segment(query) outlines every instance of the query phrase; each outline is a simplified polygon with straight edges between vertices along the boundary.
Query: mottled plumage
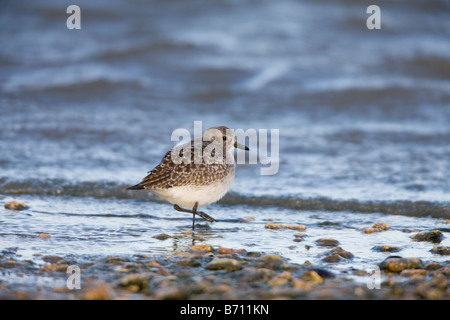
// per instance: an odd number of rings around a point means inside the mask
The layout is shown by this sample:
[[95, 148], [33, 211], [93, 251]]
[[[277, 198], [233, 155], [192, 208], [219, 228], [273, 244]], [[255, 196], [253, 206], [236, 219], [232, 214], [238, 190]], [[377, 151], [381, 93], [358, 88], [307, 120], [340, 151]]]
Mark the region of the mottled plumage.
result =
[[[186, 144], [175, 147], [165, 154], [160, 164], [153, 169], [140, 183], [129, 188], [131, 190], [145, 189], [159, 196], [175, 205], [175, 209], [179, 211], [191, 212], [201, 216], [210, 222], [215, 220], [204, 213], [196, 211], [197, 207], [204, 206], [217, 201], [223, 197], [229, 189], [234, 179], [235, 171], [235, 166], [233, 152], [234, 148], [248, 149], [247, 147], [237, 144], [233, 132], [226, 127], [214, 127], [208, 129], [200, 140], [193, 140]], [[194, 209], [192, 211], [180, 208], [179, 205]]]

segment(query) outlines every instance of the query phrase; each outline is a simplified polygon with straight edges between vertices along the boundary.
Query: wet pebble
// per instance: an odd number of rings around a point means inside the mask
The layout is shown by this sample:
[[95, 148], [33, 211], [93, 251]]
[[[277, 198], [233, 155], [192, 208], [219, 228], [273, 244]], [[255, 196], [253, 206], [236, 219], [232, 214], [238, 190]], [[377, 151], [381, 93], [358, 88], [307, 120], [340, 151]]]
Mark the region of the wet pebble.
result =
[[206, 265], [206, 269], [209, 270], [224, 270], [228, 272], [239, 270], [242, 268], [241, 264], [238, 260], [232, 259], [214, 259]]
[[251, 266], [244, 268], [236, 273], [241, 283], [242, 282], [266, 282], [274, 273], [274, 271], [266, 268], [262, 268]]
[[63, 260], [63, 258], [59, 256], [52, 256], [46, 255], [48, 256], [43, 256], [42, 259], [43, 261], [51, 263], [55, 263], [61, 260]]
[[12, 202], [8, 202], [4, 204], [4, 208], [10, 210], [14, 210], [18, 211], [25, 210], [29, 208], [28, 206], [22, 203], [17, 202], [13, 201]]
[[318, 246], [333, 247], [338, 246], [340, 244], [338, 240], [333, 239], [329, 238], [319, 238], [321, 239], [317, 239], [315, 242]]
[[267, 229], [279, 230], [280, 229], [287, 229], [300, 231], [304, 231], [306, 230], [306, 226], [302, 225], [289, 225], [271, 224], [266, 224], [265, 227]]
[[435, 243], [440, 243], [443, 239], [443, 235], [441, 231], [439, 230], [434, 230], [432, 231], [426, 232], [422, 232], [412, 235], [411, 238], [416, 241], [429, 241]]
[[152, 237], [153, 238], [160, 240], [166, 240], [170, 238], [171, 238], [171, 236], [164, 233], [160, 234], [159, 234]]
[[322, 261], [329, 263], [336, 263], [340, 261], [341, 259], [341, 257], [337, 254], [330, 254], [328, 255], [323, 258], [322, 257]]
[[197, 260], [193, 258], [185, 258], [187, 259], [182, 259], [178, 261], [177, 262], [178, 265], [182, 267], [200, 267], [201, 265], [201, 263]]
[[367, 234], [373, 233], [374, 232], [378, 232], [385, 231], [389, 230], [389, 225], [385, 223], [380, 222], [376, 222], [372, 227], [363, 229], [363, 232]]
[[307, 270], [309, 271], [305, 271], [301, 276], [301, 280], [308, 281], [310, 281], [314, 283], [319, 284], [323, 282], [323, 279], [316, 271], [312, 270]]
[[207, 244], [203, 244], [205, 245], [194, 245], [190, 248], [189, 252], [194, 253], [201, 253], [199, 254], [212, 252], [214, 251], [213, 247]]
[[151, 276], [152, 275], [146, 274], [130, 274], [120, 279], [118, 286], [125, 288], [131, 291], [137, 292], [146, 290], [148, 285], [148, 282]]
[[401, 247], [397, 247], [388, 245], [382, 245], [380, 246], [374, 246], [372, 249], [372, 251], [381, 252], [398, 252], [402, 250], [402, 248]]
[[293, 241], [296, 242], [300, 242], [304, 240], [305, 236], [305, 234], [302, 234], [298, 233], [293, 236], [295, 237]]
[[390, 272], [394, 272], [398, 273], [406, 269], [419, 269], [423, 268], [423, 263], [421, 259], [419, 258], [404, 258], [395, 256], [393, 257], [389, 257], [384, 260], [380, 265], [380, 268], [385, 271]]
[[436, 246], [438, 247], [433, 247], [430, 251], [435, 254], [444, 255], [450, 255], [450, 248], [445, 246]]
[[218, 253], [221, 254], [243, 254], [247, 252], [245, 249], [233, 249], [221, 247], [220, 246], [217, 250]]
[[99, 281], [92, 285], [87, 289], [83, 292], [82, 299], [87, 300], [110, 300], [115, 298], [115, 296], [114, 292], [110, 286], [110, 285], [101, 281]]
[[261, 267], [271, 269], [277, 269], [281, 267], [284, 263], [284, 259], [281, 257], [277, 255], [273, 254], [266, 254], [268, 255], [264, 255], [259, 259], [258, 266]]

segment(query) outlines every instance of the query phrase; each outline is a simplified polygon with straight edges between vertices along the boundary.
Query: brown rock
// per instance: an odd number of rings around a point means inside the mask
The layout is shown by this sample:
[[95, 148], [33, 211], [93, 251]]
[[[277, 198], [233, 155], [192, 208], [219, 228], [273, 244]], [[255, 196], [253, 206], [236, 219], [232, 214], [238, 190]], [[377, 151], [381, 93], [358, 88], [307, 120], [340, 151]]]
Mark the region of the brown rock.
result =
[[110, 300], [114, 298], [114, 293], [113, 291], [108, 284], [102, 282], [98, 282], [93, 286], [87, 289], [84, 293], [82, 297], [82, 299], [87, 300]]
[[432, 230], [434, 231], [426, 232], [422, 232], [411, 236], [412, 239], [416, 241], [429, 241], [435, 243], [440, 243], [443, 239], [443, 235], [441, 231], [439, 230]]
[[335, 263], [340, 261], [341, 259], [339, 255], [337, 254], [332, 254], [327, 256], [326, 255], [323, 259], [322, 257], [322, 261], [329, 263]]
[[5, 203], [4, 207], [5, 209], [14, 210], [21, 211], [19, 210], [24, 210], [29, 208], [28, 206], [22, 203], [18, 203], [18, 202], [13, 201], [11, 202]]
[[443, 267], [441, 264], [435, 262], [431, 262], [431, 263], [426, 264], [424, 268], [425, 270], [430, 271], [434, 271], [439, 269]]
[[402, 248], [388, 245], [382, 245], [380, 246], [376, 246], [372, 248], [373, 251], [382, 252], [398, 252], [402, 250]]
[[51, 235], [44, 233], [39, 233], [38, 236], [42, 239], [51, 238]]
[[304, 231], [306, 230], [306, 226], [302, 225], [289, 225], [271, 224], [266, 224], [264, 228], [276, 230], [283, 229], [287, 229], [300, 231]]
[[392, 257], [388, 257], [380, 264], [380, 268], [385, 271], [390, 272], [394, 272], [398, 273], [406, 269], [419, 269], [423, 268], [423, 263], [421, 259], [417, 258], [410, 258]]
[[160, 234], [159, 234], [152, 237], [153, 238], [160, 240], [165, 240], [170, 238], [172, 237], [164, 233]]
[[280, 273], [282, 274], [277, 275], [268, 281], [268, 285], [271, 286], [282, 286], [287, 284], [293, 280], [293, 278], [290, 272], [284, 271], [286, 272]]
[[204, 253], [213, 252], [214, 250], [212, 247], [212, 246], [206, 244], [204, 245], [193, 245], [190, 249], [191, 252], [196, 253]]
[[378, 232], [385, 231], [389, 230], [389, 225], [385, 223], [383, 223], [379, 222], [375, 224], [370, 228], [366, 228], [361, 231], [366, 232], [364, 233], [368, 234], [375, 232]]
[[209, 270], [225, 270], [228, 272], [236, 271], [242, 269], [241, 264], [238, 260], [232, 259], [215, 259], [206, 265], [206, 269]]
[[150, 276], [146, 274], [130, 274], [120, 279], [119, 286], [127, 289], [134, 292], [138, 292], [143, 291], [147, 289], [148, 283]]
[[334, 239], [328, 238], [320, 238], [322, 239], [318, 239], [315, 241], [317, 245], [322, 246], [330, 247], [334, 247], [339, 245], [339, 241]]
[[435, 248], [431, 249], [431, 252], [435, 254], [446, 255], [450, 255], [450, 248], [448, 247], [443, 246], [439, 246], [437, 247], [433, 247]]
[[274, 271], [266, 268], [248, 267], [246, 267], [236, 273], [241, 281], [242, 282], [261, 282], [268, 281], [268, 280], [274, 273]]
[[331, 251], [332, 254], [336, 254], [345, 259], [351, 259], [355, 256], [350, 252], [345, 250], [341, 247], [337, 247], [332, 250]]
[[237, 253], [241, 254], [246, 253], [246, 250], [244, 249], [232, 249], [220, 247], [217, 250], [219, 254], [233, 254]]
[[374, 224], [372, 228], [373, 228], [377, 231], [385, 231], [389, 230], [389, 225], [385, 223], [380, 222], [376, 222], [378, 223]]
[[301, 280], [313, 282], [314, 283], [319, 284], [323, 282], [323, 279], [316, 271], [310, 270], [306, 271], [301, 275]]
[[266, 254], [268, 255], [263, 255], [260, 259], [258, 266], [261, 267], [271, 269], [276, 269], [280, 267], [284, 264], [284, 259], [281, 257], [277, 255], [271, 254]]

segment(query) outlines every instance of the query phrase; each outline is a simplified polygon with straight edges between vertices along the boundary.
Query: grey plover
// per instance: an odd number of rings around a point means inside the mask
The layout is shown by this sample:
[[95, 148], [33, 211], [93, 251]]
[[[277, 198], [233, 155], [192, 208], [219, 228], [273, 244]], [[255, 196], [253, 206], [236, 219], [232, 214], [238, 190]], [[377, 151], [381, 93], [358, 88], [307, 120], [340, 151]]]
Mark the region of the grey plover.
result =
[[246, 146], [238, 144], [233, 131], [224, 126], [208, 128], [201, 138], [192, 140], [188, 143], [176, 146], [165, 154], [160, 164], [150, 171], [146, 177], [139, 183], [128, 188], [128, 190], [137, 190], [144, 189], [153, 193], [173, 204], [175, 210], [193, 214], [192, 230], [195, 228], [195, 214], [210, 222], [214, 223], [215, 219], [203, 212], [197, 211], [199, 207], [205, 206], [220, 200], [230, 188], [235, 176], [235, 164], [233, 150], [237, 148], [249, 150]]

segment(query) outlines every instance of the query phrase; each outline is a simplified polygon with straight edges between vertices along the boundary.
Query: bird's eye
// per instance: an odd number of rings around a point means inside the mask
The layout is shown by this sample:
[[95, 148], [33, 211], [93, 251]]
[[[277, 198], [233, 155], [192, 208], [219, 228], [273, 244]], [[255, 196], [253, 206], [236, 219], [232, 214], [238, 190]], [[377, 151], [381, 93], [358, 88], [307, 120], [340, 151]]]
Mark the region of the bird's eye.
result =
[[226, 141], [227, 139], [227, 137], [225, 136], [223, 136], [223, 141]]

